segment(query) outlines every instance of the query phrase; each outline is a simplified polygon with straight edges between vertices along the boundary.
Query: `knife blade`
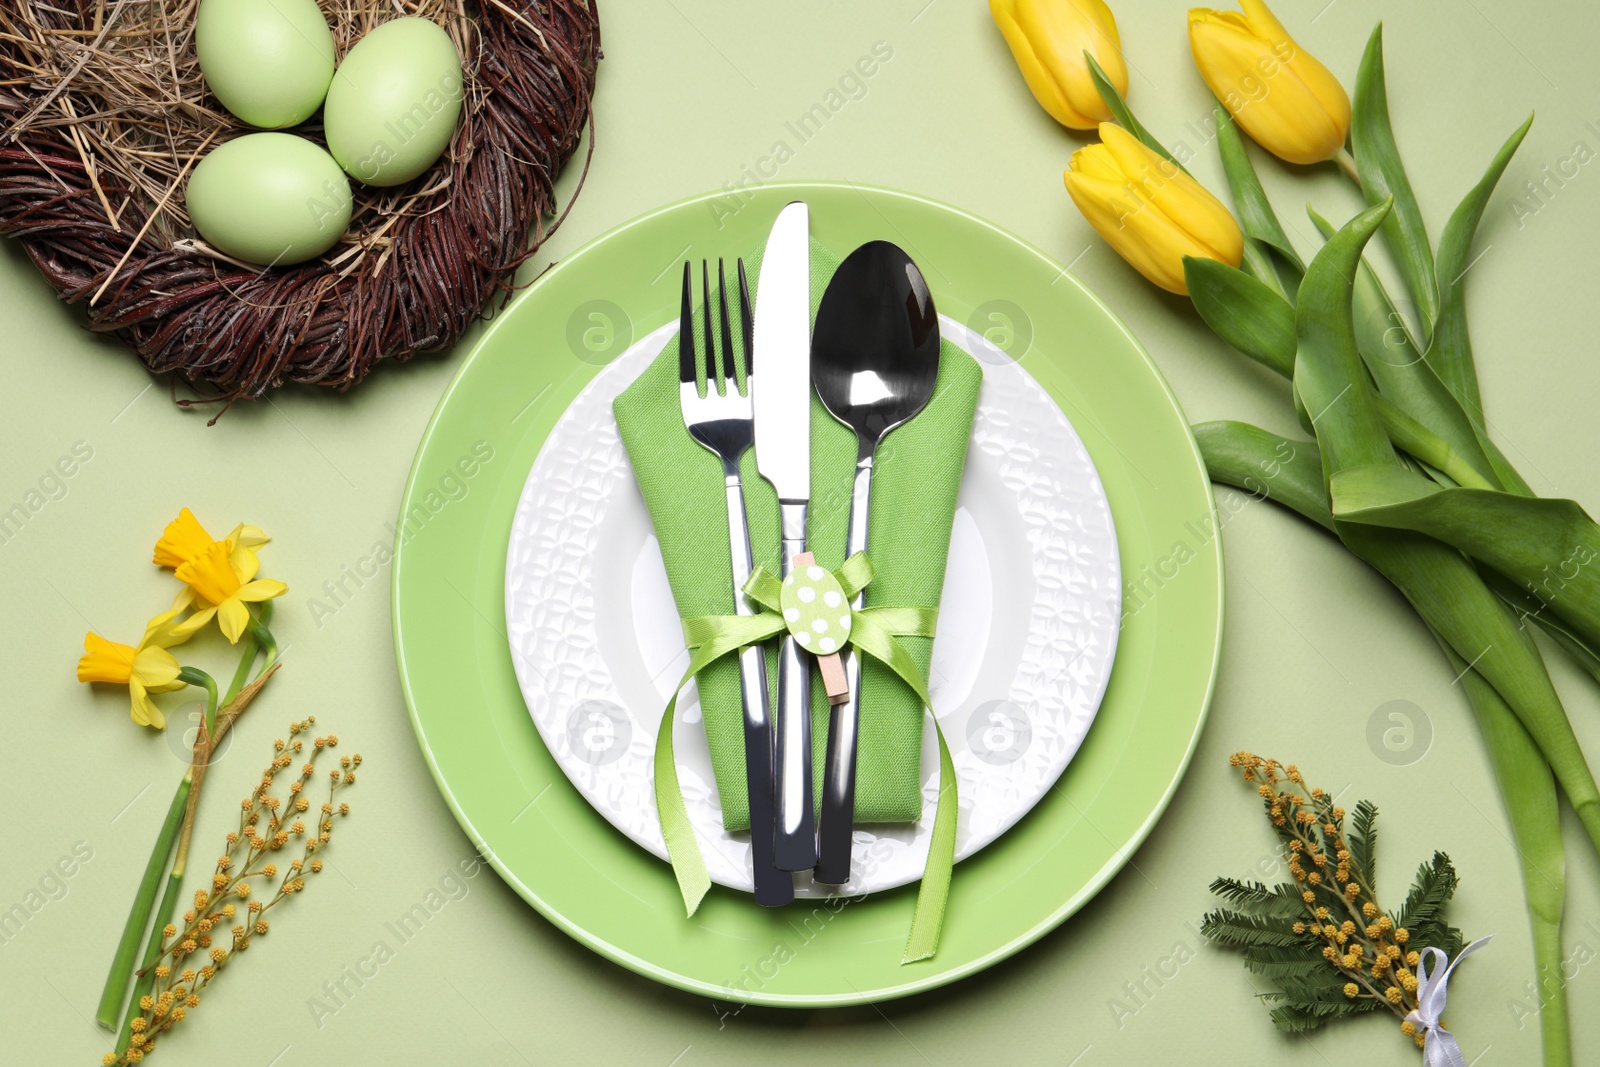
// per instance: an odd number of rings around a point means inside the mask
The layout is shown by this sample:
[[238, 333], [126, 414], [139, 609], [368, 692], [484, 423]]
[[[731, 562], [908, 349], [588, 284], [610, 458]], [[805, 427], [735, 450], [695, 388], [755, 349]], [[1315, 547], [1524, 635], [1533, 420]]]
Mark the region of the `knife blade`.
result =
[[[782, 573], [787, 575], [806, 548], [805, 533], [810, 491], [810, 419], [811, 415], [809, 209], [798, 200], [784, 207], [773, 224], [763, 255], [756, 296], [752, 363], [762, 368], [751, 384], [757, 470], [773, 487], [779, 499], [782, 530]], [[774, 723], [775, 817], [774, 862], [780, 870], [799, 871], [813, 868], [817, 861], [813, 788], [809, 666], [793, 638], [785, 635], [780, 643]]]
[[810, 350], [809, 206], [799, 200], [783, 208], [773, 225], [763, 255], [755, 302], [754, 357], [761, 370], [751, 394], [755, 417], [756, 460], [759, 472], [775, 489], [781, 501], [805, 503], [809, 500]]

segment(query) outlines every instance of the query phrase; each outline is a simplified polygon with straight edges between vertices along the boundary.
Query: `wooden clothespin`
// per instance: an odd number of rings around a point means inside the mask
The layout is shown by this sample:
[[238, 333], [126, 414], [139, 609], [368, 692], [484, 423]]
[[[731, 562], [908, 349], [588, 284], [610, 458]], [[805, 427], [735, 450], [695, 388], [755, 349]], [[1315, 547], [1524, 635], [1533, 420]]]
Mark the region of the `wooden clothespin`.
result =
[[[849, 686], [841, 655], [837, 652], [823, 653], [813, 650], [830, 706], [845, 704], [849, 698]], [[814, 555], [810, 551], [795, 556], [793, 563], [794, 569], [814, 565]]]

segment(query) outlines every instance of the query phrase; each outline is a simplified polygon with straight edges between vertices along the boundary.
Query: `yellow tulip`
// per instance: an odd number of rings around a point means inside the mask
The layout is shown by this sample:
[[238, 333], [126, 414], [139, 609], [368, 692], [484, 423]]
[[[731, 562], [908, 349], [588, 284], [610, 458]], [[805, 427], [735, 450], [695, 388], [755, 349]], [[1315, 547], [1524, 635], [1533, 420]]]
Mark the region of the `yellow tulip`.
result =
[[1332, 159], [1342, 149], [1351, 123], [1351, 106], [1345, 90], [1324, 65], [1298, 46], [1262, 0], [1241, 0], [1242, 13], [1193, 8], [1188, 15], [1189, 38], [1195, 63], [1214, 95], [1258, 144], [1287, 162], [1306, 164]]
[[[174, 569], [208, 550], [215, 540], [209, 534], [188, 508], [182, 508], [176, 519], [169, 523], [154, 548], [153, 562], [161, 566]], [[231, 548], [241, 546], [252, 549], [270, 540], [263, 530], [240, 523], [227, 538]]]
[[186, 640], [188, 635], [180, 633], [173, 621], [180, 612], [172, 610], [151, 619], [140, 642], [136, 647], [111, 641], [93, 632], [85, 635], [85, 653], [78, 662], [77, 677], [80, 682], [99, 682], [129, 686], [132, 720], [138, 724], [162, 728], [165, 724], [164, 714], [150, 698], [150, 694], [177, 690], [188, 684], [178, 678], [180, 665], [167, 649]]
[[1103, 0], [990, 0], [991, 15], [1002, 33], [1032, 93], [1044, 109], [1061, 124], [1076, 129], [1090, 129], [1112, 116], [1092, 82], [1084, 51], [1090, 52], [1120, 94], [1127, 95], [1128, 74], [1114, 17]]
[[1185, 255], [1214, 259], [1237, 267], [1243, 255], [1243, 239], [1237, 224], [1225, 206], [1184, 171], [1149, 148], [1124, 129], [1108, 122], [1098, 127], [1102, 143], [1088, 145], [1074, 153], [1064, 177], [1067, 190], [1092, 227], [1141, 274], [1161, 288], [1179, 294], [1187, 294], [1182, 260]]
[[287, 592], [287, 586], [279, 581], [255, 578], [260, 563], [254, 553], [242, 545], [232, 546], [225, 540], [214, 542], [206, 549], [175, 568], [175, 576], [189, 587], [179, 596], [179, 606], [187, 604], [204, 604], [174, 629], [184, 637], [193, 634], [215, 616], [223, 633], [231, 643], [236, 643], [247, 627], [250, 615], [245, 603], [262, 601], [280, 596]]

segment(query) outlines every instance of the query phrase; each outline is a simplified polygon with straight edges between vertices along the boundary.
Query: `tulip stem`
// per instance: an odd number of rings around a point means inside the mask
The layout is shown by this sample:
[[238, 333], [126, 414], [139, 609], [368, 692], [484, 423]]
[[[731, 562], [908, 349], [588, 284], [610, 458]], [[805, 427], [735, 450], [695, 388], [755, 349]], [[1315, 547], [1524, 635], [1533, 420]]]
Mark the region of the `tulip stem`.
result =
[[1362, 183], [1356, 163], [1350, 152], [1345, 148], [1341, 146], [1334, 158], [1334, 160], [1355, 185], [1358, 189], [1362, 188]]
[[1246, 272], [1260, 280], [1288, 303], [1289, 297], [1284, 288], [1270, 257], [1253, 237], [1245, 236], [1241, 266]]

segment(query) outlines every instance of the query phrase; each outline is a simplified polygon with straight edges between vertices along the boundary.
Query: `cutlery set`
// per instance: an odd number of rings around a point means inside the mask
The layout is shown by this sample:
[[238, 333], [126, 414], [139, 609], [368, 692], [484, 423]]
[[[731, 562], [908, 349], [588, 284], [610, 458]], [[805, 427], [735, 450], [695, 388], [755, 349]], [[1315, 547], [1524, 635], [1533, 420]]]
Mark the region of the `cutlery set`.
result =
[[[694, 333], [693, 267], [685, 263], [679, 336], [680, 409], [691, 438], [720, 458], [724, 469], [734, 602], [738, 614], [753, 613], [741, 590], [753, 567], [740, 470], [742, 453], [754, 446], [757, 471], [775, 490], [780, 504], [782, 577], [812, 561], [805, 544], [810, 491], [810, 413], [813, 388], [829, 414], [855, 434], [858, 443], [845, 556], [866, 550], [873, 458], [884, 436], [920, 412], [932, 396], [939, 365], [940, 338], [935, 308], [920, 270], [900, 248], [881, 240], [862, 245], [839, 266], [822, 297], [814, 335], [811, 326], [809, 210], [798, 200], [780, 211], [766, 243], [753, 309], [742, 259], [736, 263], [741, 341], [746, 356], [741, 393], [725, 266], [718, 261], [719, 298], [713, 315], [709, 265], [702, 261], [700, 274], [705, 310], [698, 346]], [[794, 899], [792, 872], [809, 871], [822, 884], [839, 885], [850, 881], [861, 676], [858, 655], [842, 650], [847, 691], [832, 692], [820, 817], [813, 787], [810, 654], [788, 633], [781, 637], [776, 674], [776, 709], [771, 715], [765, 655], [758, 645], [740, 649], [739, 661], [755, 898], [762, 906], [780, 906]]]

